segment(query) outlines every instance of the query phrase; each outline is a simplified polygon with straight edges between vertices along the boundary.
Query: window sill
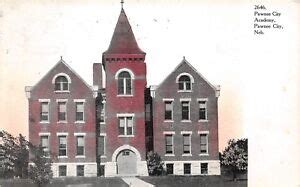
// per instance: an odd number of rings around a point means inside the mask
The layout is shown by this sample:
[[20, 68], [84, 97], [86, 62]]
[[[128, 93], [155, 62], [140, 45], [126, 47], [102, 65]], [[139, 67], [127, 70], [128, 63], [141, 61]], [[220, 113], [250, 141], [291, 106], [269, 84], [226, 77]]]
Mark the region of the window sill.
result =
[[171, 123], [175, 122], [172, 120], [164, 120], [164, 122]]
[[75, 124], [84, 124], [86, 122], [84, 121], [75, 121]]
[[205, 119], [207, 120], [202, 119], [197, 121], [200, 122], [208, 122], [210, 120]]
[[41, 121], [38, 123], [43, 124], [49, 124], [51, 122], [47, 121]]
[[57, 93], [70, 93], [70, 91], [68, 90], [57, 90], [53, 92]]
[[76, 158], [86, 158], [85, 155], [78, 155], [76, 156], [74, 157]]
[[68, 158], [68, 156], [58, 156], [58, 158]]
[[175, 156], [175, 154], [166, 154], [163, 156]]
[[185, 122], [190, 123], [193, 121], [189, 120], [181, 120], [181, 122], [187, 123]]
[[199, 156], [209, 156], [209, 154], [207, 153], [203, 153], [199, 154]]
[[66, 124], [68, 122], [66, 121], [59, 121], [56, 123], [61, 124]]
[[117, 97], [133, 97], [133, 95], [117, 95]]
[[192, 156], [192, 154], [182, 154], [182, 156]]
[[118, 135], [118, 137], [134, 137], [134, 135]]
[[178, 92], [188, 92], [189, 93], [193, 91], [191, 90], [178, 90]]
[[100, 158], [108, 158], [104, 155], [101, 155]]
[[105, 122], [100, 122], [100, 125], [105, 125]]

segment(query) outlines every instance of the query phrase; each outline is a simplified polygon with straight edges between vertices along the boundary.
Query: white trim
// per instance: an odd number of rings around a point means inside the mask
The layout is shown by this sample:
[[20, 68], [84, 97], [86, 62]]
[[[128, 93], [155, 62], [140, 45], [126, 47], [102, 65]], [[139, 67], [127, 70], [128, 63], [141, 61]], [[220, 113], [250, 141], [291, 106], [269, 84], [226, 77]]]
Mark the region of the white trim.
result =
[[84, 124], [86, 122], [84, 121], [76, 121], [73, 123], [78, 124]]
[[75, 158], [86, 158], [86, 156], [84, 155], [76, 155]]
[[[189, 77], [191, 81], [192, 82], [190, 83], [194, 83], [194, 79], [192, 75], [190, 73], [184, 72], [182, 73], [180, 73], [176, 78], [176, 83], [179, 83], [179, 79], [180, 77], [185, 75]], [[191, 91], [192, 89], [192, 84], [191, 85]], [[181, 91], [183, 91], [182, 89]]]
[[186, 153], [182, 154], [182, 156], [192, 156], [192, 154], [190, 153]]
[[186, 123], [191, 123], [193, 121], [189, 120], [182, 120], [179, 122]]
[[123, 137], [134, 137], [134, 135], [119, 135], [117, 136], [122, 138]]
[[102, 136], [106, 136], [106, 133], [101, 133], [98, 135]]
[[115, 79], [118, 79], [118, 75], [122, 72], [125, 71], [129, 73], [131, 77], [131, 79], [135, 79], [134, 73], [132, 72], [133, 71], [127, 68], [121, 68], [123, 69], [119, 69], [115, 74]]
[[40, 124], [49, 124], [51, 122], [47, 121], [39, 121]]
[[208, 101], [208, 98], [197, 98], [198, 103], [200, 101]]
[[193, 131], [181, 131], [181, 134], [190, 134], [191, 136], [192, 132]]
[[200, 153], [199, 156], [209, 156], [209, 153]]
[[133, 95], [131, 93], [130, 95], [118, 94], [117, 97], [133, 97]]
[[57, 132], [56, 135], [59, 136], [68, 136], [68, 132]]
[[86, 101], [86, 99], [73, 99], [74, 102], [81, 102], [85, 103]]
[[189, 101], [189, 102], [193, 99], [189, 98], [180, 98], [180, 102]]
[[198, 134], [209, 134], [209, 131], [198, 131]]
[[164, 120], [164, 122], [169, 123], [173, 123], [175, 121], [173, 120]]
[[117, 117], [133, 117], [136, 115], [133, 113], [117, 113]]
[[113, 152], [112, 157], [112, 162], [116, 162], [117, 155], [118, 155], [120, 151], [127, 149], [128, 149], [134, 152], [135, 153], [137, 157], [137, 161], [141, 161], [141, 156], [138, 150], [134, 147], [127, 144], [126, 144], [124, 145], [123, 145], [119, 147]]
[[164, 98], [161, 100], [166, 101], [174, 101], [174, 98]]
[[93, 165], [97, 163], [95, 162], [52, 162], [52, 164], [59, 165], [76, 164], [74, 165], [89, 165], [93, 164]]
[[28, 99], [32, 96], [31, 95], [32, 86], [25, 86], [25, 91], [27, 99]]
[[168, 157], [175, 156], [175, 154], [165, 154], [164, 156]]
[[[55, 79], [59, 76], [65, 76], [67, 78], [68, 82], [69, 85], [71, 83], [71, 79], [69, 75], [65, 73], [61, 72], [62, 73], [58, 73], [53, 77], [52, 82], [52, 84], [55, 84]], [[69, 86], [68, 89], [69, 91]], [[60, 90], [55, 90], [58, 91]]]
[[40, 131], [39, 136], [50, 136], [51, 133], [49, 132], [41, 132]]
[[50, 104], [50, 99], [38, 99], [39, 102], [49, 102]]
[[174, 135], [175, 133], [175, 131], [163, 131], [163, 134], [166, 135], [171, 135], [169, 134]]
[[56, 102], [68, 102], [68, 99], [56, 99]]
[[80, 132], [76, 132], [78, 133], [74, 133], [74, 136], [86, 136], [86, 133]]

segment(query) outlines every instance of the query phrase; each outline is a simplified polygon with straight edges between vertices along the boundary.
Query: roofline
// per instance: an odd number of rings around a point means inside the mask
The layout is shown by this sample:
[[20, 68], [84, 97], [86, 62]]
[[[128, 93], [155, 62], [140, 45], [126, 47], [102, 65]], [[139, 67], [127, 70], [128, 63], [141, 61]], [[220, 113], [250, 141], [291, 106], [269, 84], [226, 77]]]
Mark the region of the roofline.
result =
[[216, 92], [219, 91], [220, 91], [220, 86], [218, 85], [219, 86], [215, 86], [208, 81], [202, 74], [197, 71], [198, 70], [194, 68], [185, 58], [185, 56], [182, 61], [176, 66], [172, 72], [168, 74], [168, 76], [155, 88], [158, 89], [159, 89], [162, 84], [178, 69], [180, 65], [184, 63], [184, 62], [188, 64], [187, 65], [191, 67], [202, 79], [208, 83], [210, 87], [214, 89]]
[[62, 63], [73, 73], [88, 87], [91, 91], [93, 91], [92, 87], [88, 84], [87, 83], [80, 75], [76, 73], [76, 71], [71, 68], [64, 60], [60, 59], [47, 73], [43, 76], [40, 79], [36, 84], [33, 85], [35, 86], [31, 86], [30, 91], [32, 91], [45, 77], [49, 75], [52, 70], [60, 63]]

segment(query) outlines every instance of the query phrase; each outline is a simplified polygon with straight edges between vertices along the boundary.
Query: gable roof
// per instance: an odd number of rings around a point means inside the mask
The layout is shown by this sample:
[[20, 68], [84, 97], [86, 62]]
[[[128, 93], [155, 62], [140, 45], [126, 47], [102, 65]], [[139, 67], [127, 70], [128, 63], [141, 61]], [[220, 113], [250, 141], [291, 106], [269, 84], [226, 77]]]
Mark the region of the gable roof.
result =
[[185, 58], [184, 56], [183, 59], [175, 68], [156, 88], [157, 89], [159, 89], [162, 84], [178, 69], [181, 65], [186, 64], [198, 75], [213, 89], [216, 91], [219, 91], [220, 89], [220, 87], [219, 86], [215, 86], [208, 81], [203, 75], [196, 70], [197, 69], [193, 67]]
[[35, 88], [36, 86], [40, 84], [40, 81], [41, 83], [43, 79], [44, 80], [55, 68], [61, 64], [62, 64], [72, 72], [77, 77], [91, 90], [92, 90], [91, 86], [88, 84], [86, 82], [82, 77], [81, 79], [81, 76], [74, 71], [62, 58], [46, 73], [32, 88], [31, 86], [30, 90], [36, 89]]
[[146, 54], [139, 47], [137, 43], [130, 24], [123, 8], [122, 8], [115, 28], [109, 47], [104, 53], [115, 54]]

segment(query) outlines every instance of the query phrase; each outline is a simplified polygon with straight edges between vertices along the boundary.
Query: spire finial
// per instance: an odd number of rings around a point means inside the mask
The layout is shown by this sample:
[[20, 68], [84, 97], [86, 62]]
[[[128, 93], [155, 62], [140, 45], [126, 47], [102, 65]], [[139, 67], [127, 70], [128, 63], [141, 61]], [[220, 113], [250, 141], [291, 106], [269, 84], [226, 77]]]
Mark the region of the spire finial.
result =
[[185, 56], [183, 56], [183, 60], [185, 60]]
[[120, 4], [121, 2], [121, 8], [123, 9], [124, 0], [121, 0]]
[[60, 56], [60, 60], [63, 60], [62, 57], [63, 56]]

